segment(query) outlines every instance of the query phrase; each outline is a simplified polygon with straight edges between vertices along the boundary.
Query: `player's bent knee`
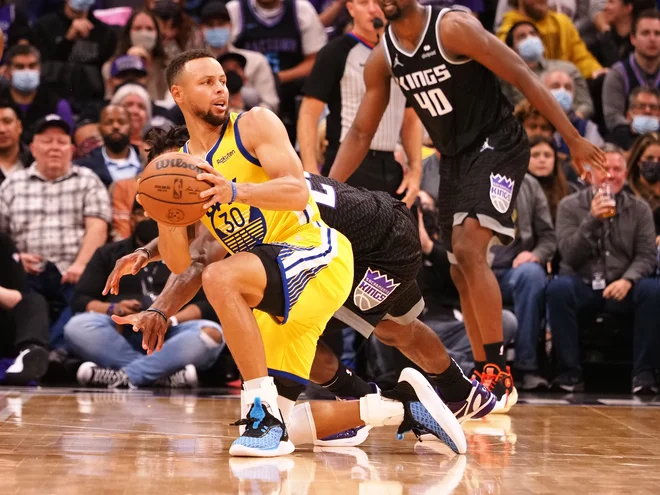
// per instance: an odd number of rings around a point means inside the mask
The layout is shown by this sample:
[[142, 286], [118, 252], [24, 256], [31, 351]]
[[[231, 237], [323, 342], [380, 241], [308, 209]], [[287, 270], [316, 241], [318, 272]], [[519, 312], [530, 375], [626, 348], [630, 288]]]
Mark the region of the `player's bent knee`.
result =
[[468, 270], [474, 268], [476, 264], [487, 263], [487, 244], [483, 244], [475, 241], [467, 236], [462, 236], [459, 238], [453, 240], [452, 251], [460, 268]]

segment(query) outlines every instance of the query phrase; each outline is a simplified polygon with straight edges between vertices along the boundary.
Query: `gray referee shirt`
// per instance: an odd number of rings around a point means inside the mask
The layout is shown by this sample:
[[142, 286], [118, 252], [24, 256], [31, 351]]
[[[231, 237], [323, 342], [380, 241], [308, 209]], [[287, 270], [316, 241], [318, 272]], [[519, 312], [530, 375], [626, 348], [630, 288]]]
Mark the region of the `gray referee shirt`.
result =
[[[355, 118], [360, 102], [366, 91], [364, 80], [364, 67], [373, 47], [353, 33], [347, 33], [331, 41], [318, 53], [314, 66], [303, 87], [303, 94], [325, 102], [330, 110], [326, 120], [326, 136], [328, 147], [336, 150], [348, 131]], [[397, 84], [391, 84], [389, 104], [370, 145], [371, 150], [393, 152], [396, 144], [399, 140], [406, 104], [406, 99]]]

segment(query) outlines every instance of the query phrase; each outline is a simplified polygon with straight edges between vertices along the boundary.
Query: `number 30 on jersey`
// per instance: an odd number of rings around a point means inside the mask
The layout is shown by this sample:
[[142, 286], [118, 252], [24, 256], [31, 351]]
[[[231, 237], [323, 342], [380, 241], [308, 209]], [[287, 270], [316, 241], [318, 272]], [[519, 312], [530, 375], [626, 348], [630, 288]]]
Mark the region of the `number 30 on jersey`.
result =
[[414, 97], [421, 108], [425, 109], [434, 117], [446, 114], [452, 111], [453, 108], [443, 92], [440, 88], [434, 88], [429, 90], [416, 93], [414, 93]]

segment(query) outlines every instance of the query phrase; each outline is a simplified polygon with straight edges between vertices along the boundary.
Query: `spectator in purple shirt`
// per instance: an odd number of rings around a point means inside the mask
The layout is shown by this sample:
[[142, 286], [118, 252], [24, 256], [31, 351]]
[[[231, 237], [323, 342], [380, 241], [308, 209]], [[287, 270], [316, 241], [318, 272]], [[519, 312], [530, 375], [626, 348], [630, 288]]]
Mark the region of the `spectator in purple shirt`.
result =
[[73, 127], [73, 117], [71, 107], [67, 100], [61, 98], [48, 88], [40, 86], [41, 59], [39, 51], [31, 45], [16, 45], [6, 53], [7, 69], [7, 75], [10, 80], [10, 86], [0, 91], [0, 98], [13, 103], [20, 113], [19, 117], [23, 125], [22, 142], [27, 143], [31, 142], [33, 133], [31, 128], [40, 119], [49, 114], [57, 114], [71, 127]]

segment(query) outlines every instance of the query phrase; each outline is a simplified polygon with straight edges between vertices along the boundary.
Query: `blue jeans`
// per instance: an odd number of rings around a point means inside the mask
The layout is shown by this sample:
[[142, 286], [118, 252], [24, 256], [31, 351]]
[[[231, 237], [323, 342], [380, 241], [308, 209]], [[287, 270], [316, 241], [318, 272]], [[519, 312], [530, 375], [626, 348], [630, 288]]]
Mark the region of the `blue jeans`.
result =
[[629, 315], [633, 316], [633, 376], [643, 371], [658, 368], [660, 349], [660, 318], [658, 318], [658, 308], [660, 304], [660, 281], [656, 279], [646, 278], [639, 281], [633, 286], [623, 301], [607, 300], [602, 297], [603, 290], [594, 290], [578, 276], [567, 275], [558, 277], [550, 282], [547, 289], [547, 296], [550, 325], [553, 337], [553, 347], [558, 365], [558, 371], [581, 375], [578, 319], [580, 314], [587, 311], [595, 313], [605, 311], [609, 313]]
[[545, 310], [545, 293], [547, 282], [547, 275], [545, 269], [537, 263], [522, 263], [516, 268], [494, 270], [502, 293], [503, 303], [514, 305], [514, 312], [518, 321], [518, 331], [515, 341], [515, 367], [523, 371], [537, 371], [537, 347]]
[[104, 368], [121, 369], [128, 375], [131, 383], [136, 386], [146, 386], [160, 378], [168, 376], [190, 364], [201, 370], [212, 367], [224, 347], [224, 343], [213, 346], [208, 343], [209, 339], [201, 338], [202, 328], [209, 327], [221, 331], [220, 327], [217, 323], [206, 320], [195, 320], [184, 322], [168, 330], [162, 350], [147, 356], [141, 348], [141, 334], [128, 329], [125, 336], [118, 332], [114, 323], [108, 315], [91, 312], [77, 314], [71, 318], [64, 329], [64, 336], [69, 350], [84, 360], [93, 362]]

